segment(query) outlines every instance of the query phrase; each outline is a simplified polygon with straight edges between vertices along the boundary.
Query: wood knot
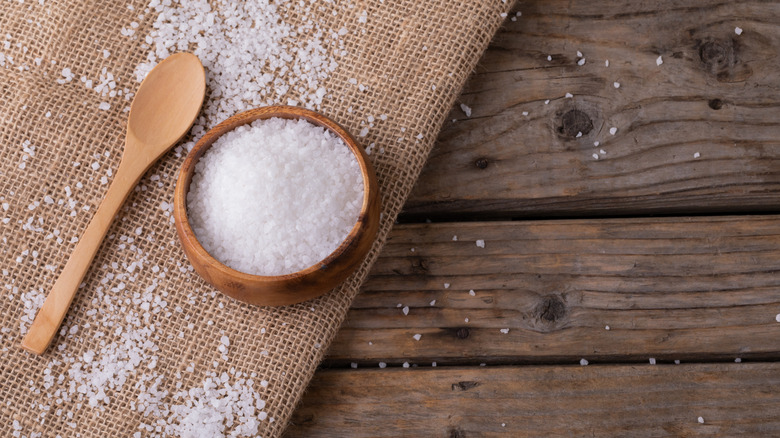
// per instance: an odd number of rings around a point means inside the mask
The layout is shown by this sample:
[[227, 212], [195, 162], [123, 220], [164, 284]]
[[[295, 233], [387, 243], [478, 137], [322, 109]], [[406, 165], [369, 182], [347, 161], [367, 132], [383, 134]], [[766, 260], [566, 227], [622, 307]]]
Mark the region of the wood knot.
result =
[[459, 381], [461, 382], [453, 383], [451, 386], [452, 391], [466, 391], [470, 389], [474, 388], [480, 385], [480, 383], [475, 381]]
[[699, 49], [699, 53], [701, 61], [708, 66], [718, 68], [726, 66], [733, 61], [733, 52], [727, 44], [717, 40], [715, 41], [709, 41], [702, 43]]
[[732, 38], [725, 39], [711, 39], [703, 41], [698, 41], [698, 52], [703, 68], [710, 73], [716, 76], [717, 80], [721, 82], [739, 82], [744, 81], [752, 75], [752, 69], [747, 65], [739, 62], [741, 47], [739, 41]]
[[588, 134], [593, 128], [593, 123], [591, 117], [583, 111], [578, 109], [571, 109], [563, 114], [560, 119], [560, 123], [557, 129], [559, 135], [566, 138], [576, 138], [581, 134], [583, 136]]
[[713, 109], [714, 110], [718, 110], [722, 108], [723, 106], [723, 101], [719, 99], [710, 99], [708, 103], [709, 107]]
[[457, 428], [451, 428], [449, 431], [449, 438], [465, 438], [466, 436], [464, 432], [461, 429]]
[[424, 258], [420, 257], [410, 257], [411, 266], [410, 266], [412, 274], [417, 275], [422, 275], [428, 273], [429, 267], [428, 262]]
[[469, 328], [463, 327], [456, 329], [456, 337], [460, 339], [465, 339], [469, 337], [470, 333], [470, 332]]
[[566, 314], [566, 307], [561, 298], [556, 295], [548, 295], [543, 298], [541, 303], [537, 306], [536, 313], [540, 319], [551, 323], [559, 320]]
[[485, 158], [480, 158], [475, 161], [475, 166], [480, 169], [484, 169], [483, 170], [487, 168], [489, 163], [487, 159]]

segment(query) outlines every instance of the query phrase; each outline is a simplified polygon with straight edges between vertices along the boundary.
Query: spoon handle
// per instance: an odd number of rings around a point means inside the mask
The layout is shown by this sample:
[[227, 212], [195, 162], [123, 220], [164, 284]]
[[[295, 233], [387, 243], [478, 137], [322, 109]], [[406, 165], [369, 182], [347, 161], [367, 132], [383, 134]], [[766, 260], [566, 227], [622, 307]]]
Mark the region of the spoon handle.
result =
[[45, 351], [62, 323], [75, 294], [116, 214], [123, 204], [128, 195], [140, 179], [144, 170], [132, 165], [127, 166], [124, 159], [118, 169], [116, 175], [99, 207], [77, 244], [60, 275], [53, 286], [22, 342], [22, 347], [26, 350], [39, 355]]

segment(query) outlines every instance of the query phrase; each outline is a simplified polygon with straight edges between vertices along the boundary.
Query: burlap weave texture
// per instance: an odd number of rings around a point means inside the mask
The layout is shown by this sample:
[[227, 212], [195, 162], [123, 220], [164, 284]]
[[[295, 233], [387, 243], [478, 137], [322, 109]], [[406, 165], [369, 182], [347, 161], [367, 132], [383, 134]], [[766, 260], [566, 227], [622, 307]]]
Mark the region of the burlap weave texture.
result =
[[[170, 152], [144, 176], [113, 224], [73, 304], [63, 327], [79, 330], [58, 335], [45, 355], [37, 357], [20, 350], [22, 318], [30, 313], [21, 298], [48, 292], [109, 186], [100, 178], [119, 166], [129, 103], [122, 96], [103, 97], [82, 87], [79, 76], [99, 77], [104, 66], [117, 78], [119, 88], [137, 89], [133, 70], [147, 55], [142, 43], [155, 17], [150, 14], [138, 19], [146, 4], [135, 0], [129, 5], [107, 1], [36, 1], [3, 2], [0, 13], [0, 49], [0, 125], [0, 352], [0, 435], [84, 437], [133, 436], [141, 423], [154, 424], [154, 420], [137, 411], [139, 397], [150, 384], [149, 375], [160, 376], [160, 390], [199, 387], [207, 372], [234, 368], [268, 382], [267, 388], [256, 388], [267, 403], [265, 410], [274, 421], [262, 421], [260, 436], [280, 435], [367, 274], [422, 167], [443, 122], [464, 83], [511, 5], [500, 0], [378, 0], [354, 1], [353, 13], [318, 17], [326, 29], [351, 29], [344, 39], [348, 53], [324, 84], [332, 96], [323, 103], [322, 112], [356, 134], [368, 115], [388, 117], [360, 140], [365, 146], [374, 143], [372, 158], [381, 187], [383, 219], [376, 243], [363, 266], [339, 288], [321, 298], [293, 306], [274, 308], [253, 307], [217, 294], [193, 272], [178, 244], [169, 211], [160, 207], [172, 202], [175, 179], [183, 153]], [[146, 361], [133, 371], [120, 389], [109, 390], [110, 403], [93, 407], [75, 397], [62, 397], [68, 390], [71, 365], [86, 352], [95, 352], [95, 361], [120, 335], [90, 322], [107, 309], [100, 301], [101, 293], [137, 295], [152, 286], [171, 310], [149, 315], [147, 354], [159, 358], [151, 369]], [[229, 359], [225, 361], [218, 349], [221, 335], [230, 336]], [[132, 281], [113, 281], [107, 273], [127, 268]], [[77, 75], [72, 82], [57, 83], [65, 66]], [[132, 38], [121, 33], [133, 21], [140, 23]], [[360, 26], [357, 13], [366, 10], [371, 26]], [[127, 315], [144, 315], [130, 300], [126, 307]], [[351, 78], [369, 87], [367, 93], [348, 83]], [[103, 100], [111, 104], [108, 111], [97, 109]], [[137, 270], [129, 266], [142, 259]]]

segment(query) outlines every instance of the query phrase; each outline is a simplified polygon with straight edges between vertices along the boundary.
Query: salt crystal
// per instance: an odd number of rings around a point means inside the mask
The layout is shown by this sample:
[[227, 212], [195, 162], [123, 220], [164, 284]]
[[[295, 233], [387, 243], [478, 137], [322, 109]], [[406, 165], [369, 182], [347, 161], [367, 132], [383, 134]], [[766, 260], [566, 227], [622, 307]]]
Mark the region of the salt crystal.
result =
[[698, 158], [700, 157], [700, 153], [699, 152], [695, 152], [693, 155], [694, 158]]
[[472, 109], [468, 106], [464, 104], [461, 103], [460, 106], [461, 109], [467, 117], [471, 117], [472, 111]]
[[583, 358], [580, 361], [580, 365], [583, 366], [585, 366], [589, 364], [588, 360], [587, 360]]
[[565, 95], [565, 98], [573, 98], [573, 94], [567, 92]]
[[476, 246], [480, 248], [485, 248], [485, 241], [481, 239], [480, 240], [476, 240]]
[[649, 358], [649, 363], [652, 365], [656, 365], [656, 359], [654, 358]]
[[605, 330], [609, 331], [610, 330], [610, 326], [608, 325], [606, 325], [605, 328]]
[[429, 306], [434, 306], [436, 304], [436, 300], [435, 299], [433, 300], [429, 303], [431, 305]]
[[704, 421], [703, 417], [699, 416], [697, 420], [699, 422], [697, 423], [703, 424], [704, 422]]
[[383, 369], [386, 368], [387, 364], [384, 362], [379, 362], [378, 366]]
[[663, 61], [662, 56], [659, 56], [656, 60], [656, 64], [659, 66], [663, 64]]
[[510, 330], [509, 328], [504, 328], [500, 329], [500, 331], [502, 334], [508, 334]]
[[402, 310], [402, 311], [404, 315], [408, 315], [409, 313], [409, 308], [408, 306], [404, 306]]
[[741, 363], [742, 361], [742, 359], [740, 358], [735, 358], [734, 362], [737, 363]]
[[609, 67], [610, 63], [609, 60], [605, 60], [605, 67]]
[[780, 313], [775, 316], [775, 320], [778, 322], [780, 322]]
[[617, 128], [616, 127], [612, 127], [609, 129], [609, 133], [612, 135], [615, 135], [617, 131]]
[[469, 289], [469, 295], [471, 296], [475, 296], [475, 292], [472, 288], [470, 291]]
[[445, 289], [448, 289], [450, 287], [450, 283], [444, 283], [443, 285]]
[[743, 29], [739, 27], [735, 27], [735, 34], [737, 35], [741, 35], [743, 33]]
[[597, 153], [593, 153], [595, 154], [592, 154], [592, 157], [597, 160], [599, 159], [599, 155]]
[[[209, 253], [220, 261], [239, 271], [259, 275], [282, 275], [302, 270], [323, 260], [336, 249], [347, 236], [357, 220], [363, 198], [363, 181], [356, 158], [342, 140], [329, 132], [306, 121], [273, 118], [256, 121], [228, 132], [219, 138], [198, 162], [187, 199], [189, 218], [198, 240]], [[298, 178], [305, 171], [306, 178]]]
[[409, 368], [409, 363], [407, 362], [403, 362], [402, 366], [404, 367], [402, 368]]
[[618, 87], [619, 89], [621, 84], [618, 82], [613, 82], [613, 84], [614, 88], [618, 89]]
[[412, 336], [414, 337], [413, 338], [417, 341], [419, 341], [421, 338], [421, 334], [416, 334]]
[[107, 102], [101, 102], [99, 105], [99, 109], [105, 111], [110, 109], [111, 107], [111, 105]]

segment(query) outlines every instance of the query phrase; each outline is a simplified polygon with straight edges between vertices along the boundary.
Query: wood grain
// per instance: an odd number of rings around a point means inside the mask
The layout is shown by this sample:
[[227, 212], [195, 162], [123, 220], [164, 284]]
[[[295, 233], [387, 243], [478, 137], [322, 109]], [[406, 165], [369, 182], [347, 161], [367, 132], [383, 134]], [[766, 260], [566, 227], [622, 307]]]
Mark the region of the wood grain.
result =
[[[342, 366], [351, 362], [374, 367], [380, 360], [387, 363], [454, 364], [576, 363], [583, 357], [593, 362], [647, 362], [652, 356], [660, 362], [722, 360], [745, 358], [780, 359], [780, 324], [775, 319], [780, 312], [780, 216], [728, 216], [722, 217], [612, 219], [397, 225], [330, 350], [327, 363]], [[477, 239], [484, 239], [485, 248], [476, 247]]]
[[326, 370], [317, 373], [302, 403], [293, 416], [287, 437], [451, 437], [534, 436], [630, 436], [634, 437], [697, 436], [780, 436], [780, 394], [775, 390], [780, 384], [780, 363], [727, 364], [584, 366], [566, 366], [475, 368], [449, 368]]
[[[727, 2], [714, 0], [622, 2], [552, 0], [520, 3], [521, 16], [514, 22], [508, 20], [493, 42], [459, 100], [474, 110], [470, 119], [456, 106], [440, 138], [405, 208], [406, 219], [469, 217], [487, 218], [619, 215], [662, 213], [686, 214], [708, 212], [777, 211], [780, 197], [780, 1]], [[577, 50], [584, 54], [585, 64], [579, 67]], [[618, 128], [615, 136], [609, 134], [610, 127]], [[741, 36], [734, 33], [737, 26], [743, 29]], [[655, 65], [660, 55], [664, 64]]]

